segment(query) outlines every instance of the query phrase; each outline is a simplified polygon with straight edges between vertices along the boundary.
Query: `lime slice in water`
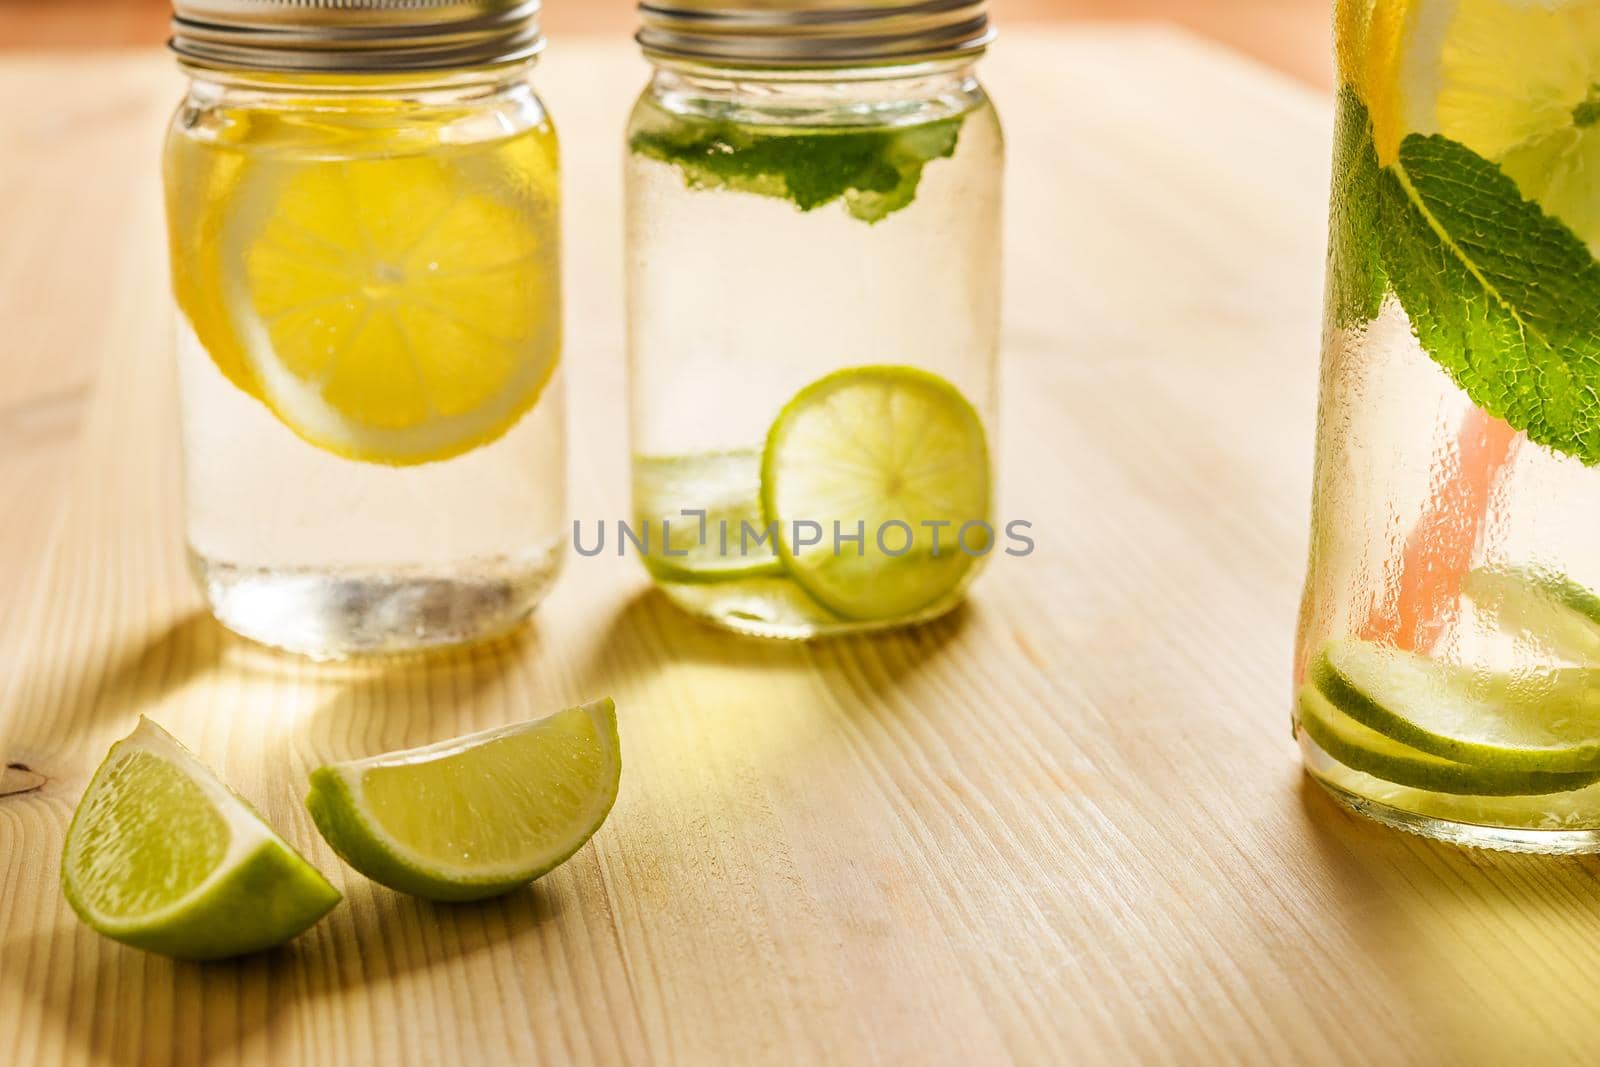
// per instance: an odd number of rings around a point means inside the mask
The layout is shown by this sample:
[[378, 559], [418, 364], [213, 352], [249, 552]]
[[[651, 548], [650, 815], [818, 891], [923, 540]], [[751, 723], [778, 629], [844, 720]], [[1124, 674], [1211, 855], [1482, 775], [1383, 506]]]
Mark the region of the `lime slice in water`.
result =
[[[783, 566], [772, 540], [765, 532], [760, 500], [760, 453], [754, 449], [665, 457], [636, 456], [633, 461], [633, 494], [636, 534], [649, 533], [648, 550], [642, 556], [646, 567], [658, 580], [676, 583], [702, 583], [736, 581], [783, 574]], [[684, 514], [684, 509], [705, 514]]]
[[258, 814], [159, 726], [143, 718], [133, 733], [113, 746], [82, 797], [68, 832], [61, 865], [65, 897], [83, 921], [102, 934], [134, 946], [186, 959], [217, 959], [272, 947], [291, 939], [321, 918], [342, 898], [330, 884], [262, 821]]
[[1354, 719], [1399, 742], [1443, 758], [1495, 770], [1561, 772], [1600, 771], [1600, 671], [1579, 668], [1539, 671], [1515, 675], [1469, 670], [1414, 653], [1352, 639], [1331, 641], [1312, 664], [1310, 678], [1330, 701]]
[[1462, 590], [1478, 608], [1493, 615], [1502, 630], [1524, 638], [1553, 653], [1579, 664], [1600, 664], [1600, 595], [1558, 573], [1506, 566], [1476, 568], [1463, 577]]
[[768, 434], [762, 462], [762, 499], [765, 518], [776, 521], [779, 553], [791, 577], [816, 600], [843, 617], [860, 620], [899, 618], [926, 609], [959, 588], [982, 552], [991, 548], [989, 455], [983, 425], [976, 410], [951, 383], [927, 371], [905, 366], [869, 366], [840, 370], [802, 389], [782, 410]]
[[1565, 792], [1586, 786], [1600, 777], [1600, 772], [1562, 773], [1492, 769], [1453, 761], [1407, 746], [1351, 718], [1313, 685], [1306, 685], [1298, 695], [1301, 726], [1326, 753], [1348, 767], [1398, 785], [1444, 793], [1486, 796], [1519, 796]]
[[507, 892], [549, 871], [571, 856], [602, 825], [616, 798], [621, 768], [614, 702], [603, 699], [542, 718], [418, 748], [323, 767], [314, 772], [306, 803], [318, 828], [336, 852], [363, 874], [392, 888], [427, 899], [453, 901], [476, 899]]

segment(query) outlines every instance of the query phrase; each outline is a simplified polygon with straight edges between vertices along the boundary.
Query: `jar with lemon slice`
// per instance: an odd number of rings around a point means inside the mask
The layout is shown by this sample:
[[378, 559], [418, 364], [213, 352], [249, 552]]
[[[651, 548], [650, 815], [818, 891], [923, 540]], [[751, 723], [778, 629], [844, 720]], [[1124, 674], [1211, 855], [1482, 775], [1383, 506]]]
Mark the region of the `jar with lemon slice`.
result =
[[191, 82], [169, 130], [164, 162], [184, 449], [188, 536], [192, 564], [216, 616], [232, 630], [271, 645], [321, 658], [477, 641], [512, 628], [528, 615], [556, 576], [563, 544], [564, 430], [557, 370], [561, 346], [558, 155], [553, 126], [528, 77], [541, 45], [535, 0], [177, 0], [173, 47]]
[[1600, 852], [1600, 480], [1600, 35], [1600, 5], [1581, 0], [1340, 0], [1336, 15], [1340, 73], [1310, 560], [1301, 615], [1294, 722], [1310, 774], [1347, 806], [1386, 823], [1463, 844], [1536, 852]]
[[641, 47], [656, 69], [635, 108], [627, 135], [627, 263], [634, 507], [624, 548], [640, 556], [660, 590], [691, 614], [745, 634], [798, 638], [905, 625], [937, 617], [957, 605], [997, 541], [990, 516], [998, 311], [1002, 138], [995, 111], [973, 71], [991, 36], [984, 3], [774, 3], [757, 0], [663, 0], [642, 5]]

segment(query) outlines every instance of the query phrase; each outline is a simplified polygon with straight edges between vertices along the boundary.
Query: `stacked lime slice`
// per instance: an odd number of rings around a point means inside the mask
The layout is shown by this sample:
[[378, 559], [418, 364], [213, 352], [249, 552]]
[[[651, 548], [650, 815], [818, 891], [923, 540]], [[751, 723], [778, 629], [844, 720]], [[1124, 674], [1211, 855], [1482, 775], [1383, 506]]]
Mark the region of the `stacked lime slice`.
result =
[[[976, 409], [950, 381], [911, 366], [874, 365], [839, 369], [800, 390], [778, 413], [762, 449], [697, 457], [635, 458], [635, 516], [655, 532], [671, 531], [660, 551], [647, 554], [647, 566], [659, 580], [694, 584], [784, 577], [839, 619], [863, 621], [904, 618], [933, 607], [959, 589], [992, 544], [990, 464], [986, 433]], [[705, 514], [692, 517], [679, 510], [687, 506]]]
[[653, 540], [645, 546], [644, 561], [651, 573], [660, 581], [693, 584], [727, 582], [782, 575], [784, 567], [770, 538], [765, 533], [760, 500], [760, 451], [732, 450], [688, 457], [636, 457], [633, 466], [633, 495], [636, 527]]
[[[1600, 780], [1600, 668], [1586, 666], [1549, 668], [1512, 674], [1464, 668], [1424, 655], [1353, 638], [1330, 640], [1314, 659], [1298, 698], [1301, 727], [1324, 751], [1347, 766], [1399, 785], [1445, 793], [1480, 795], [1534, 795], [1570, 791]], [[1480, 609], [1513, 635], [1554, 634], [1564, 648], [1582, 650], [1600, 646], [1600, 598], [1565, 577], [1509, 568], [1485, 568], [1470, 573], [1463, 586]]]
[[1463, 577], [1462, 590], [1480, 610], [1493, 616], [1501, 629], [1559, 658], [1570, 662], [1600, 664], [1600, 596], [1564, 575], [1553, 572], [1506, 566], [1477, 567]]

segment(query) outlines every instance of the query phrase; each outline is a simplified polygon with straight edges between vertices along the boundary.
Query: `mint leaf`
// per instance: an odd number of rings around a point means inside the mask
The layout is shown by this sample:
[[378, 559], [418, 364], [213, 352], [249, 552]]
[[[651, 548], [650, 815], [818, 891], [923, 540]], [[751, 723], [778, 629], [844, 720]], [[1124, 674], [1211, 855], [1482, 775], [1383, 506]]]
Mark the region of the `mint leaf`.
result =
[[1327, 272], [1328, 308], [1339, 328], [1351, 328], [1366, 324], [1378, 315], [1387, 284], [1379, 257], [1377, 217], [1379, 169], [1368, 112], [1353, 90], [1345, 86], [1339, 94], [1336, 115]]
[[1341, 100], [1341, 138], [1351, 123], [1365, 131], [1349, 140], [1353, 156], [1336, 192], [1329, 282], [1333, 313], [1340, 324], [1365, 322], [1375, 314], [1371, 285], [1387, 279], [1423, 348], [1481, 409], [1503, 419], [1534, 441], [1593, 465], [1600, 464], [1600, 266], [1573, 231], [1521, 196], [1514, 181], [1491, 162], [1449, 138], [1412, 134], [1403, 139], [1396, 164], [1380, 169], [1370, 144], [1370, 120], [1360, 102], [1348, 90]]
[[631, 152], [678, 166], [691, 189], [725, 189], [787, 199], [806, 212], [842, 198], [851, 215], [872, 224], [912, 203], [925, 165], [932, 160], [953, 156], [964, 115], [906, 127], [788, 131], [778, 127], [758, 128], [731, 122], [674, 115], [636, 130], [630, 141]]

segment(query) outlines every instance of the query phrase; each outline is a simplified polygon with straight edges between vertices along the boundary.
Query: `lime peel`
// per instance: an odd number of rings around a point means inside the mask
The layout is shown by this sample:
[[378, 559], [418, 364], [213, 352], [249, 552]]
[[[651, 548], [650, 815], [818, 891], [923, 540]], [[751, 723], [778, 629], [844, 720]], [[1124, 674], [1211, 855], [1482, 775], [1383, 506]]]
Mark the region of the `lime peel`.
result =
[[1494, 770], [1449, 760], [1406, 745], [1375, 730], [1347, 714], [1314, 685], [1308, 684], [1298, 693], [1299, 725], [1320, 748], [1345, 766], [1396, 785], [1442, 793], [1483, 796], [1529, 796], [1565, 792], [1585, 787], [1600, 778], [1600, 772], [1570, 773]]
[[1514, 676], [1474, 671], [1417, 654], [1353, 639], [1329, 641], [1310, 668], [1310, 677], [1319, 690], [1346, 714], [1376, 731], [1413, 748], [1449, 760], [1495, 770], [1531, 772], [1600, 772], [1600, 672], [1580, 669], [1543, 671]]

